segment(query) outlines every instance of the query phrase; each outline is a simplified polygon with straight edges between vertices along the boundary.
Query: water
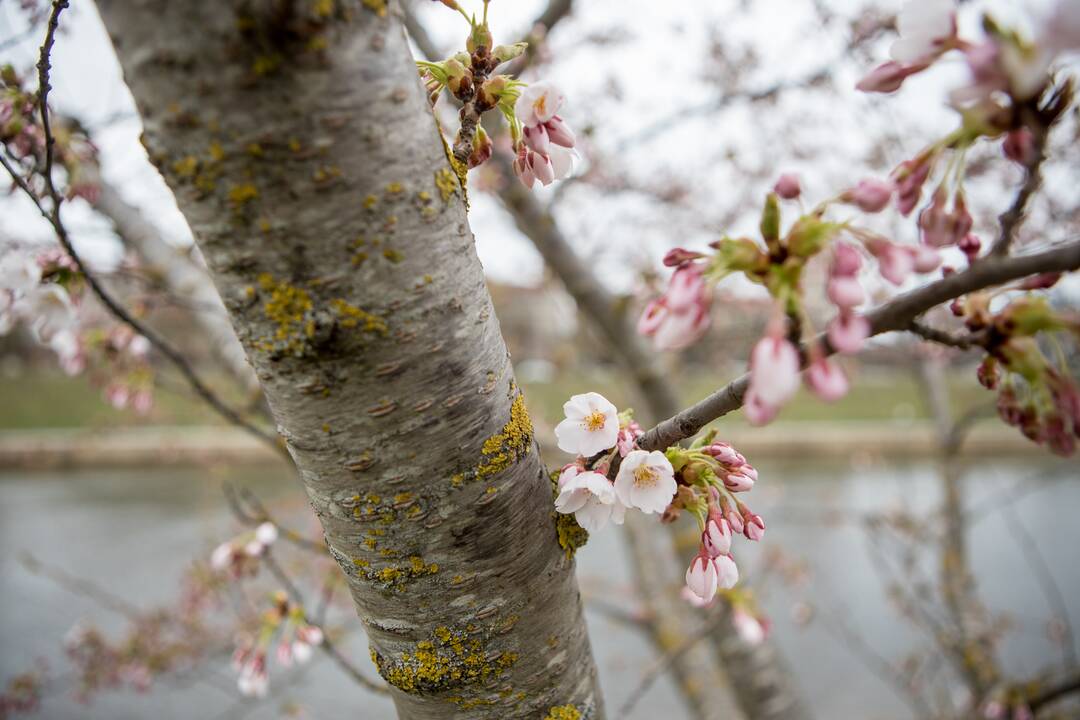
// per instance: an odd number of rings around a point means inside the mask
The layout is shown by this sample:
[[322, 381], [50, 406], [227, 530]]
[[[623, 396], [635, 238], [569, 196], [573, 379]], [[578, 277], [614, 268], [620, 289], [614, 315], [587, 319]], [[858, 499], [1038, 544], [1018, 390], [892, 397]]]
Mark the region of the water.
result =
[[[303, 670], [273, 673], [273, 697], [260, 703], [240, 699], [226, 662], [207, 663], [195, 678], [157, 684], [150, 694], [103, 692], [88, 707], [73, 701], [61, 645], [64, 634], [81, 618], [90, 618], [108, 632], [124, 627], [122, 618], [26, 569], [19, 561], [21, 552], [97, 583], [141, 606], [169, 603], [176, 596], [177, 580], [195, 553], [207, 550], [236, 528], [220, 496], [221, 481], [226, 475], [303, 518], [303, 497], [279, 471], [255, 469], [228, 472], [210, 469], [0, 474], [0, 680], [5, 681], [43, 657], [53, 678], [38, 718], [122, 720], [129, 718], [273, 718], [298, 705], [311, 718], [361, 717], [372, 720], [394, 717], [388, 699], [361, 696], [338, 669], [320, 656]], [[749, 497], [754, 510], [765, 516], [770, 528], [762, 547], [737, 542], [736, 555], [744, 573], [757, 577], [762, 603], [802, 688], [821, 717], [907, 718], [913, 713], [867, 661], [839, 643], [832, 628], [838, 622], [881, 656], [898, 662], [927, 641], [889, 605], [859, 516], [901, 506], [927, 513], [939, 502], [935, 467], [925, 462], [893, 467], [866, 458], [853, 465], [758, 466], [762, 480]], [[1080, 627], [1080, 563], [1075, 562], [1080, 533], [1073, 509], [1080, 506], [1080, 480], [1075, 463], [1049, 460], [982, 463], [968, 469], [969, 507], [978, 510], [969, 545], [982, 596], [992, 610], [1009, 615], [1012, 627], [1002, 648], [1007, 671], [1027, 676], [1060, 660], [1061, 647], [1047, 639], [1045, 621], [1053, 613], [1016, 536], [998, 500], [1008, 497], [1060, 587], [1072, 625]], [[592, 610], [587, 617], [609, 708], [619, 707], [655, 659], [654, 651], [636, 632]], [[619, 534], [611, 530], [597, 534], [579, 555], [579, 575], [586, 595], [602, 593], [632, 608], [628, 569], [610, 558], [621, 556]], [[666, 677], [653, 686], [634, 710], [633, 718], [682, 717], [682, 708]], [[365, 672], [374, 677], [364, 639], [356, 633], [343, 646]], [[766, 570], [766, 556], [782, 547], [786, 572]], [[330, 618], [342, 623], [351, 611], [343, 604]], [[817, 619], [805, 624], [795, 619], [812, 607]], [[922, 565], [932, 575], [933, 562]]]

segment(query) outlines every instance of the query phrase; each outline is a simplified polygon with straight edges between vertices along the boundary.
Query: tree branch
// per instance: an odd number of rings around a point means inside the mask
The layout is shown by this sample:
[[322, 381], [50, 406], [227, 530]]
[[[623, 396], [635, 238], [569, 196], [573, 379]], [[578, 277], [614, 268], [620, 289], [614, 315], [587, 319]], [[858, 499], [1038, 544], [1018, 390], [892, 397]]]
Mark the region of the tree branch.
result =
[[63, 200], [52, 179], [55, 139], [52, 132], [48, 105], [50, 57], [61, 12], [68, 7], [68, 0], [54, 0], [37, 66], [39, 78], [38, 102], [45, 144], [45, 159], [42, 171], [47, 193], [51, 201], [51, 209], [47, 209], [26, 181], [6, 158], [0, 155], [0, 163], [16, 184], [31, 200], [42, 215], [52, 226], [59, 242], [74, 262], [95, 295], [116, 318], [143, 336], [160, 352], [177, 367], [196, 393], [227, 421], [244, 429], [287, 457], [287, 452], [276, 437], [255, 426], [226, 404], [201, 380], [185, 357], [154, 331], [135, 318], [108, 293], [75, 250], [65, 225], [61, 219], [60, 210]]
[[977, 334], [955, 335], [927, 324], [918, 319], [913, 319], [905, 330], [921, 337], [925, 340], [942, 345], [948, 346], [963, 350], [982, 345], [984, 338]]
[[[1027, 255], [1008, 257], [988, 256], [978, 261], [966, 270], [900, 295], [867, 314], [872, 336], [908, 328], [912, 320], [934, 307], [964, 294], [1043, 272], [1065, 272], [1080, 269], [1080, 240]], [[638, 446], [647, 450], [663, 449], [693, 436], [709, 423], [742, 407], [750, 376], [745, 374], [694, 405], [671, 417], [645, 433], [638, 441]], [[821, 344], [826, 354], [835, 352], [822, 333], [813, 342]]]
[[1046, 146], [1049, 129], [1036, 122], [1033, 125], [1033, 156], [1025, 167], [1025, 179], [1012, 204], [999, 218], [999, 233], [991, 251], [992, 255], [1002, 257], [1007, 255], [1017, 232], [1024, 219], [1029, 201], [1038, 190], [1042, 181], [1041, 167], [1046, 157]]

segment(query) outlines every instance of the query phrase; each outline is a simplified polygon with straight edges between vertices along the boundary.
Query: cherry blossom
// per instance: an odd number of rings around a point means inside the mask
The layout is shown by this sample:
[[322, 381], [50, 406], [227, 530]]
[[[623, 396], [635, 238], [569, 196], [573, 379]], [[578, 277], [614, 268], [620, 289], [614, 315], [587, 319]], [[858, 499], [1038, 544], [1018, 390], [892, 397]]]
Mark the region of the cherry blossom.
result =
[[864, 342], [870, 335], [870, 324], [864, 317], [853, 314], [841, 314], [832, 320], [827, 327], [827, 338], [829, 343], [836, 352], [843, 354], [852, 354], [857, 352], [861, 349]]
[[659, 350], [677, 350], [691, 345], [703, 336], [709, 326], [712, 294], [704, 278], [703, 270], [698, 263], [689, 262], [678, 267], [672, 276], [664, 295], [648, 304], [639, 320], [637, 329], [640, 334], [652, 338], [655, 347]]
[[615, 446], [619, 432], [618, 412], [614, 405], [601, 395], [595, 392], [573, 395], [563, 406], [565, 419], [558, 424], [554, 430], [558, 443], [558, 447], [565, 452], [588, 457]]
[[898, 15], [897, 22], [899, 37], [890, 48], [890, 54], [894, 61], [907, 65], [915, 65], [928, 63], [955, 45], [957, 28], [955, 4], [953, 0], [909, 0]]
[[769, 421], [775, 414], [798, 390], [800, 379], [800, 360], [798, 351], [791, 342], [773, 331], [758, 341], [752, 352], [750, 364], [750, 385], [747, 395], [747, 418], [754, 424], [762, 424]]
[[711, 601], [716, 594], [719, 584], [718, 570], [713, 558], [709, 557], [706, 553], [700, 553], [693, 560], [685, 575], [686, 588], [697, 598], [704, 603]]
[[655, 451], [633, 450], [622, 460], [615, 482], [615, 490], [621, 503], [628, 507], [635, 507], [647, 513], [663, 513], [676, 493], [677, 487], [672, 466], [663, 452]]
[[594, 471], [584, 471], [575, 465], [568, 465], [561, 474], [559, 482], [560, 491], [555, 503], [556, 511], [565, 514], [574, 514], [579, 524], [590, 532], [600, 530], [610, 521], [620, 525], [624, 519], [625, 508], [619, 501], [612, 483], [602, 474]]
[[805, 376], [806, 384], [813, 393], [823, 401], [832, 402], [842, 397], [847, 393], [849, 386], [847, 377], [840, 365], [833, 360], [822, 356], [810, 364]]

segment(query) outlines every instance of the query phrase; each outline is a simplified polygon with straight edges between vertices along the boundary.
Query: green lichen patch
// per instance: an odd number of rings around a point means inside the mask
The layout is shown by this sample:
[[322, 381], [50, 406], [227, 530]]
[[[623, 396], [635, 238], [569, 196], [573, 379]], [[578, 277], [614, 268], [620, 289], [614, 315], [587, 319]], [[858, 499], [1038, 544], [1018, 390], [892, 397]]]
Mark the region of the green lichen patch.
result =
[[388, 325], [384, 320], [341, 299], [333, 299], [331, 303], [331, 308], [337, 317], [339, 326], [348, 329], [358, 328], [365, 332], [386, 336], [388, 332]]
[[532, 444], [533, 428], [525, 404], [523, 395], [517, 394], [511, 406], [511, 417], [499, 432], [485, 440], [482, 449], [482, 459], [475, 470], [478, 478], [490, 477], [506, 469], [530, 452]]
[[[471, 481], [489, 478], [507, 469], [531, 452], [533, 433], [533, 428], [525, 404], [523, 395], [517, 394], [512, 402], [510, 418], [500, 431], [486, 439], [481, 448], [481, 459], [475, 467], [454, 474], [450, 479], [451, 487], [458, 488]], [[489, 486], [485, 492], [490, 495], [497, 493], [498, 489]]]
[[278, 352], [299, 357], [305, 355], [316, 330], [311, 296], [306, 290], [275, 279], [268, 273], [263, 273], [258, 278], [259, 286], [268, 296], [262, 307], [263, 314], [274, 326], [272, 335], [256, 340], [256, 347], [267, 352]]
[[[404, 652], [396, 659], [383, 656], [372, 647], [372, 658], [381, 676], [392, 685], [407, 693], [414, 694], [437, 693], [457, 690], [500, 677], [518, 661], [518, 655], [512, 652], [490, 653], [485, 638], [473, 628], [458, 629], [440, 625], [431, 634], [428, 639], [417, 643], [412, 651]], [[463, 702], [477, 703], [476, 699], [454, 695], [446, 699], [459, 705]], [[479, 704], [488, 704], [481, 700]]]
[[582, 716], [581, 712], [573, 705], [569, 704], [550, 708], [543, 720], [580, 720]]

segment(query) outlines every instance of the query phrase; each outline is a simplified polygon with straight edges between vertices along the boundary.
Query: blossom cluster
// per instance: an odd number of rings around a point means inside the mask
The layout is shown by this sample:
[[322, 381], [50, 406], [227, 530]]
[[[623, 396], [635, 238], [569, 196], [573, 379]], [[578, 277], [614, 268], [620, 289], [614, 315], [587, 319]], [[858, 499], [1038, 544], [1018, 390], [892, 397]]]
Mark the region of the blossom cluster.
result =
[[[564, 466], [559, 475], [555, 509], [562, 514], [573, 514], [580, 526], [593, 533], [610, 523], [621, 524], [630, 509], [657, 515], [665, 522], [672, 522], [685, 510], [697, 519], [701, 532], [700, 548], [685, 574], [687, 598], [697, 605], [710, 604], [718, 591], [733, 588], [738, 580], [738, 569], [731, 553], [733, 535], [741, 534], [753, 542], [763, 538], [765, 522], [736, 496], [752, 489], [758, 477], [756, 469], [730, 445], [715, 439], [715, 432], [708, 432], [688, 449], [672, 447], [663, 452], [638, 449], [637, 442], [643, 433], [629, 410], [620, 414], [615, 406], [597, 392], [572, 396], [564, 406], [565, 419], [554, 428], [560, 450], [578, 455], [575, 461]], [[609, 478], [616, 464], [614, 482]]]
[[129, 407], [141, 415], [149, 412], [153, 404], [153, 374], [148, 359], [151, 343], [125, 325], [115, 325], [108, 329], [81, 326], [78, 313], [83, 287], [82, 279], [73, 260], [58, 247], [34, 253], [13, 246], [0, 256], [0, 337], [22, 324], [34, 340], [54, 353], [61, 368], [70, 376], [88, 373], [92, 382], [101, 387], [104, 400], [116, 409]]
[[235, 579], [248, 575], [254, 575], [258, 568], [258, 560], [277, 539], [279, 534], [277, 526], [271, 522], [263, 522], [255, 530], [242, 533], [218, 545], [210, 555], [210, 565], [213, 570]]
[[1000, 289], [995, 293], [986, 291], [971, 294], [951, 304], [952, 312], [962, 319], [976, 342], [982, 344], [987, 354], [977, 371], [978, 380], [985, 388], [998, 391], [997, 410], [1003, 421], [1018, 428], [1026, 437], [1060, 455], [1069, 456], [1075, 452], [1080, 433], [1080, 387], [1069, 374], [1068, 362], [1059, 352], [1057, 362], [1047, 357], [1036, 337], [1041, 332], [1062, 332], [1071, 334], [1075, 341], [1080, 341], [1080, 318], [1051, 308], [1045, 296], [1023, 293], [1011, 298], [999, 311], [991, 312], [992, 298], [1012, 291], [1041, 289], [1053, 286], [1061, 278], [1059, 273], [1034, 277], [1015, 286]]
[[513, 155], [512, 168], [519, 180], [530, 189], [538, 182], [545, 186], [569, 175], [578, 159], [575, 134], [559, 113], [565, 98], [554, 86], [545, 82], [527, 84], [507, 74], [496, 72], [500, 66], [522, 55], [527, 50], [527, 42], [494, 46], [486, 15], [481, 22], [464, 12], [456, 2], [444, 2], [448, 7], [462, 13], [470, 23], [470, 34], [466, 43], [466, 50], [440, 62], [421, 61], [417, 63], [433, 105], [438, 101], [444, 89], [463, 103], [462, 124], [454, 144], [454, 156], [469, 169], [482, 165], [494, 154], [494, 144], [480, 122], [483, 113], [495, 109], [503, 115], [509, 127]]
[[268, 656], [270, 647], [276, 643], [274, 654], [277, 663], [282, 669], [305, 663], [312, 657], [315, 648], [324, 642], [323, 630], [307, 621], [302, 607], [290, 601], [284, 593], [278, 592], [272, 596], [270, 609], [265, 612], [254, 638], [246, 636], [239, 639], [232, 660], [232, 667], [238, 674], [237, 686], [243, 695], [264, 698], [269, 690]]
[[[856, 354], [874, 330], [860, 311], [868, 296], [862, 283], [872, 274], [899, 288], [913, 277], [938, 272], [947, 275], [957, 268], [945, 264], [944, 250], [973, 264], [984, 254], [984, 243], [975, 233], [964, 190], [964, 152], [981, 138], [1000, 139], [1007, 158], [1027, 166], [1040, 156], [1048, 128], [1069, 107], [1072, 98], [1070, 81], [1055, 82], [1049, 68], [1061, 52], [1080, 47], [1080, 12], [1061, 1], [1033, 44], [986, 17], [986, 38], [977, 44], [958, 38], [955, 5], [949, 0], [908, 3], [899, 19], [900, 38], [892, 45], [893, 60], [878, 68], [858, 84], [862, 90], [887, 92], [898, 88], [905, 78], [926, 69], [950, 50], [962, 51], [971, 69], [972, 82], [949, 95], [961, 118], [960, 127], [899, 164], [887, 178], [864, 178], [801, 214], [784, 229], [781, 220], [782, 202], [800, 200], [802, 192], [797, 176], [782, 175], [766, 198], [760, 222], [760, 238], [724, 237], [710, 244], [712, 253], [676, 248], [665, 257], [664, 264], [676, 268], [663, 295], [647, 304], [637, 326], [661, 350], [680, 350], [701, 338], [707, 330], [714, 286], [730, 274], [739, 274], [768, 290], [774, 304], [772, 319], [750, 355], [750, 382], [744, 401], [744, 413], [752, 424], [769, 423], [803, 383], [823, 401], [833, 401], [846, 394], [850, 381], [835, 355]], [[1046, 391], [1033, 393], [1043, 400], [1022, 399], [1023, 412], [1016, 411], [1011, 382], [1002, 397], [1004, 416], [1031, 437], [1042, 438], [1061, 451], [1072, 447], [1061, 438], [1072, 432], [1071, 412], [1071, 386], [1062, 369], [1037, 373]], [[805, 307], [802, 277], [809, 262], [818, 255], [828, 257], [826, 296], [837, 312], [825, 327], [824, 340], [817, 340]], [[893, 205], [901, 216], [915, 215], [920, 240], [913, 244], [900, 243], [868, 228], [857, 219], [829, 220], [830, 208], [849, 208], [871, 216]], [[986, 328], [978, 316], [985, 311], [978, 296], [968, 296], [953, 307], [976, 307], [964, 315], [969, 327]], [[1024, 344], [1015, 340], [987, 347], [993, 356]], [[1036, 332], [1064, 329], [1061, 318], [1039, 326]], [[994, 365], [1010, 369], [1008, 357], [993, 357]], [[922, 191], [937, 177], [926, 203]]]

